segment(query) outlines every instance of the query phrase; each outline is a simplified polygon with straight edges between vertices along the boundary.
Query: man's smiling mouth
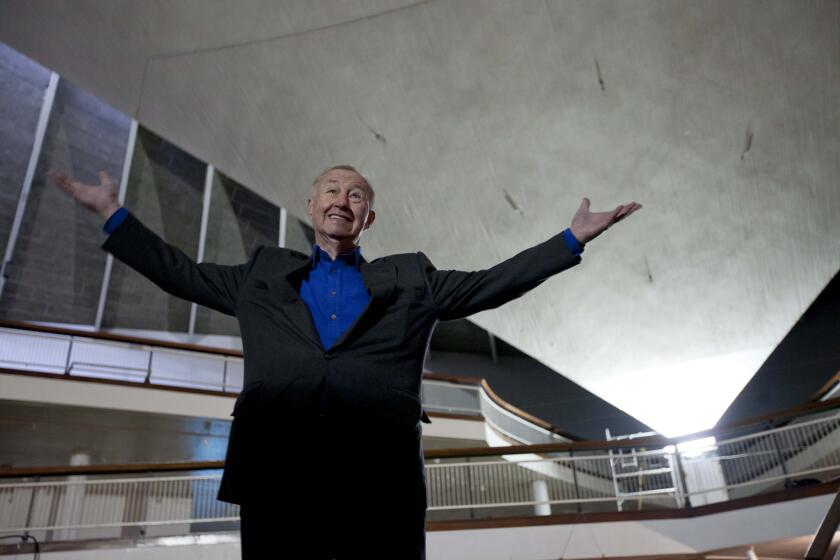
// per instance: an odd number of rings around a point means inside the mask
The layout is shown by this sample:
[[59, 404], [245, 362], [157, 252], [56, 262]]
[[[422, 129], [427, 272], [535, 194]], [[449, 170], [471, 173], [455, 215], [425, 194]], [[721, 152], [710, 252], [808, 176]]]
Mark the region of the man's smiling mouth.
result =
[[348, 217], [342, 215], [336, 214], [329, 214], [328, 217], [332, 219], [337, 220], [351, 221], [352, 220]]

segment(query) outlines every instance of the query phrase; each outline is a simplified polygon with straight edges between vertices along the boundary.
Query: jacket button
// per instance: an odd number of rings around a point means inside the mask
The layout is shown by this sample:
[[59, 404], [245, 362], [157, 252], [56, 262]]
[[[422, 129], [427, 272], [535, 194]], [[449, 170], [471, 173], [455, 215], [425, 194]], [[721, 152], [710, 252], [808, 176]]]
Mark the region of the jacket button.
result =
[[329, 352], [325, 352], [323, 356], [325, 360], [331, 360], [334, 356], [335, 355]]

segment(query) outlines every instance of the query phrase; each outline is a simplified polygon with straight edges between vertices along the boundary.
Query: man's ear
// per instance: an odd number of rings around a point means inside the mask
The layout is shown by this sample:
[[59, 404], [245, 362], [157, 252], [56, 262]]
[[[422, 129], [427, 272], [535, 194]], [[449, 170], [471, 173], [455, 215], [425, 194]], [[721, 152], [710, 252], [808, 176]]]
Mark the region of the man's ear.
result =
[[310, 198], [308, 199], [307, 200], [307, 212], [310, 216], [311, 218], [312, 214], [312, 210], [313, 202], [311, 198]]
[[370, 212], [369, 210], [368, 218], [364, 229], [368, 229], [373, 223], [375, 219], [376, 214], [372, 209]]

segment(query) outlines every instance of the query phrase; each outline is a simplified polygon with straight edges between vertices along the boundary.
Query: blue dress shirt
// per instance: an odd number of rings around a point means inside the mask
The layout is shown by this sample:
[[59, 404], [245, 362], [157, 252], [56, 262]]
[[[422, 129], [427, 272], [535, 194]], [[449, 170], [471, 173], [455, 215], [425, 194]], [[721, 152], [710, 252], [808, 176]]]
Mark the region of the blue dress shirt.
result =
[[350, 252], [340, 255], [334, 260], [316, 244], [312, 247], [311, 267], [308, 277], [301, 282], [300, 297], [307, 305], [324, 348], [331, 348], [361, 314], [370, 302], [371, 297], [364, 284], [359, 268], [361, 257], [359, 246]]
[[584, 247], [571, 232], [569, 227], [562, 232], [564, 240], [567, 246], [574, 256], [579, 256], [584, 251]]
[[113, 213], [103, 226], [103, 230], [109, 235], [115, 231], [120, 224], [124, 221], [128, 214], [128, 211], [123, 207], [121, 207]]

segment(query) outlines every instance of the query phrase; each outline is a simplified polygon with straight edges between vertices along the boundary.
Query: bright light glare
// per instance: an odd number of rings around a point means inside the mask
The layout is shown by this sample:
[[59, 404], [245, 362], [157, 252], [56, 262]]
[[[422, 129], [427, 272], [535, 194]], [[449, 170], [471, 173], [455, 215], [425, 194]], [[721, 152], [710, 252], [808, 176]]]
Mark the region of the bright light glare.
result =
[[669, 445], [664, 448], [664, 452], [672, 454], [678, 452], [682, 453], [685, 457], [689, 458], [696, 457], [707, 451], [713, 449], [716, 444], [716, 439], [711, 436], [679, 443], [675, 446], [673, 445]]
[[139, 543], [137, 547], [179, 546], [206, 545], [236, 543], [240, 542], [239, 535], [219, 533], [215, 534], [180, 536], [160, 537], [152, 540], [146, 543]]
[[768, 348], [726, 354], [685, 362], [666, 365], [609, 376], [601, 383], [587, 388], [667, 437], [676, 437], [712, 428], [730, 404], [758, 369], [772, 349]]

